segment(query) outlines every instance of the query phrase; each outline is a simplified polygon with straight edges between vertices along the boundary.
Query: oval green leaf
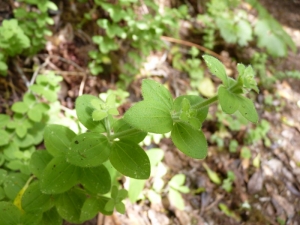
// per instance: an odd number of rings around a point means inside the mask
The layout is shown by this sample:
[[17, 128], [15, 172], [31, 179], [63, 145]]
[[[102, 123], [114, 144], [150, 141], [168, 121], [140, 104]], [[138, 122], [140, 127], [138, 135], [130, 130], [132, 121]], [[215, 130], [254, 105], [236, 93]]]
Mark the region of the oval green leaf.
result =
[[[133, 129], [132, 126], [131, 126], [124, 121], [124, 119], [121, 119], [114, 123], [113, 128], [114, 132], [118, 137], [121, 140], [129, 140], [133, 142], [138, 143], [142, 141], [146, 137], [147, 133], [139, 130], [137, 129]], [[124, 131], [127, 131], [130, 130], [132, 131], [129, 133]], [[122, 137], [122, 133], [124, 132], [124, 134]]]
[[66, 162], [64, 157], [60, 156], [62, 157], [57, 157], [53, 158], [43, 171], [40, 181], [40, 188], [42, 192], [42, 193], [49, 194], [57, 194], [62, 193], [67, 191], [75, 185], [76, 185], [79, 179], [79, 171], [77, 167], [70, 164]]
[[65, 155], [70, 146], [70, 143], [72, 140], [76, 135], [73, 131], [66, 127], [61, 125], [52, 124], [47, 126], [44, 133], [44, 139], [46, 148], [51, 155], [56, 156]]
[[83, 221], [89, 220], [93, 218], [99, 212], [100, 212], [105, 215], [112, 215], [113, 211], [114, 210], [108, 211], [106, 211], [105, 208], [106, 203], [111, 199], [103, 196], [98, 196], [96, 197], [91, 197], [87, 199], [85, 201], [81, 211], [80, 220]]
[[110, 150], [110, 145], [107, 138], [104, 135], [97, 133], [90, 132], [92, 133], [87, 133], [81, 134], [76, 137], [72, 140], [70, 149], [66, 156], [68, 162], [74, 165], [82, 167], [95, 167], [100, 165], [104, 162], [109, 158]]
[[259, 118], [253, 102], [249, 99], [243, 96], [239, 96], [239, 111], [242, 115], [245, 118], [249, 121], [255, 123], [257, 123]]
[[53, 158], [47, 151], [43, 151], [42, 150], [38, 151], [35, 151], [31, 156], [30, 162], [29, 167], [30, 165], [30, 170], [36, 177], [40, 178], [42, 174], [43, 171], [47, 165], [52, 159]]
[[19, 224], [20, 222], [21, 215], [21, 211], [14, 205], [10, 202], [0, 202], [0, 210], [1, 214], [0, 225], [8, 225]]
[[225, 68], [223, 64], [217, 59], [216, 58], [209, 55], [204, 55], [203, 57], [208, 68], [210, 72], [218, 77], [223, 83], [227, 88], [228, 86], [228, 77], [227, 77]]
[[173, 107], [173, 100], [172, 96], [168, 90], [161, 84], [155, 81], [147, 79], [146, 79], [142, 81], [142, 94], [144, 98], [145, 101], [152, 101], [156, 103], [156, 105], [160, 105], [158, 106], [166, 109], [170, 111]]
[[29, 176], [19, 173], [10, 173], [6, 178], [4, 182], [4, 190], [6, 195], [9, 199], [14, 200], [20, 191], [24, 186]]
[[207, 144], [206, 139], [202, 131], [197, 130], [191, 127], [191, 126], [181, 122], [175, 124], [172, 130], [171, 135], [172, 140], [177, 148], [181, 151], [188, 156], [193, 157], [191, 158], [201, 159], [205, 158], [207, 154]]
[[60, 195], [56, 200], [55, 204], [58, 212], [61, 217], [69, 222], [79, 224], [83, 221], [80, 220], [81, 209], [83, 205], [86, 198], [84, 194], [78, 189], [73, 189]]
[[25, 212], [44, 212], [51, 208], [52, 204], [51, 201], [52, 197], [53, 196], [44, 194], [40, 191], [40, 187], [38, 182], [35, 182], [28, 187], [24, 193], [21, 200], [22, 208]]
[[132, 126], [143, 131], [162, 134], [171, 131], [171, 130], [173, 126], [173, 121], [170, 112], [164, 108], [160, 107], [160, 105], [155, 103], [156, 102], [148, 101], [143, 101], [138, 103], [133, 106], [125, 113], [124, 118], [125, 122], [126, 122]]
[[144, 150], [140, 146], [133, 142], [122, 140], [113, 143], [111, 153], [109, 158], [112, 165], [121, 173], [126, 176], [131, 177], [137, 179], [148, 179], [150, 175], [150, 162], [148, 157]]
[[17, 102], [13, 104], [11, 108], [13, 112], [20, 113], [22, 114], [27, 112], [28, 110], [29, 109], [27, 104], [23, 102]]
[[231, 92], [226, 88], [224, 86], [220, 86], [218, 89], [218, 98], [223, 111], [228, 114], [232, 114], [238, 110], [239, 106], [239, 100], [236, 94], [235, 94]]
[[56, 208], [54, 207], [52, 208], [48, 211], [44, 213], [42, 219], [41, 224], [44, 225], [62, 225], [63, 221], [59, 214], [57, 212]]
[[76, 100], [75, 104], [77, 116], [79, 120], [87, 129], [97, 132], [103, 132], [105, 131], [105, 127], [103, 123], [104, 122], [97, 121], [93, 121], [92, 114], [95, 109], [92, 105], [91, 102], [93, 100], [98, 100], [100, 99], [96, 97], [91, 95], [83, 95], [79, 97]]
[[105, 166], [101, 165], [100, 166], [91, 168], [81, 168], [80, 177], [81, 184], [89, 191], [94, 194], [104, 194], [110, 191], [111, 187], [111, 178], [109, 173]]

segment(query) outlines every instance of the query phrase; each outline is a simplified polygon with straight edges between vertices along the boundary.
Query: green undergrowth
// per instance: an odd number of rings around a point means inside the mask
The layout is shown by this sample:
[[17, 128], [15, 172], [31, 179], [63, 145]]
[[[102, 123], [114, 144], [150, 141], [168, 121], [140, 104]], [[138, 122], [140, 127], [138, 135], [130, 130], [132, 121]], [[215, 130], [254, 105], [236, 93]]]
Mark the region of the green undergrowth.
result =
[[[1, 170], [0, 190], [1, 196], [0, 209], [3, 213], [0, 225], [17, 224], [62, 224], [63, 220], [78, 224], [93, 218], [99, 212], [106, 215], [111, 215], [115, 210], [121, 213], [125, 213], [125, 206], [123, 200], [129, 197], [133, 202], [139, 199], [145, 180], [152, 176], [153, 180], [152, 186], [144, 196], [154, 203], [160, 200], [163, 189], [167, 192], [171, 203], [179, 209], [184, 209], [184, 201], [180, 194], [190, 191], [184, 184], [186, 177], [182, 174], [175, 175], [166, 185], [162, 179], [163, 173], [155, 173], [155, 167], [161, 166], [162, 152], [145, 151], [140, 144], [145, 138], [148, 132], [159, 134], [165, 134], [169, 133], [174, 145], [182, 152], [188, 156], [197, 159], [204, 159], [207, 155], [207, 142], [201, 127], [207, 116], [209, 106], [219, 100], [223, 113], [231, 114], [238, 112], [247, 120], [254, 123], [258, 123], [258, 116], [253, 103], [246, 95], [249, 91], [257, 89], [253, 71], [251, 66], [238, 65], [239, 78], [235, 80], [227, 76], [224, 65], [215, 58], [208, 55], [203, 55], [204, 60], [210, 72], [222, 81], [216, 96], [206, 99], [198, 95], [184, 95], [174, 98], [166, 87], [155, 81], [145, 78], [142, 83], [142, 90], [143, 100], [135, 104], [120, 117], [117, 105], [117, 96], [112, 92], [98, 97], [86, 94], [78, 97], [75, 104], [76, 116], [80, 124], [80, 129], [70, 129], [71, 126], [62, 126], [60, 121], [46, 126], [50, 121], [51, 107], [43, 101], [55, 102], [56, 98], [57, 86], [61, 78], [50, 73], [46, 76], [38, 76], [36, 82], [25, 95], [23, 101], [15, 103], [11, 108], [15, 113], [12, 118], [6, 115], [1, 116], [1, 132], [5, 137], [1, 144], [3, 161]], [[124, 189], [118, 181], [123, 176], [129, 177], [131, 183], [128, 190]], [[35, 146], [42, 142], [45, 149], [36, 150]], [[12, 159], [6, 154], [13, 154]], [[15, 147], [14, 151], [6, 150]], [[39, 97], [45, 100], [39, 102]]]

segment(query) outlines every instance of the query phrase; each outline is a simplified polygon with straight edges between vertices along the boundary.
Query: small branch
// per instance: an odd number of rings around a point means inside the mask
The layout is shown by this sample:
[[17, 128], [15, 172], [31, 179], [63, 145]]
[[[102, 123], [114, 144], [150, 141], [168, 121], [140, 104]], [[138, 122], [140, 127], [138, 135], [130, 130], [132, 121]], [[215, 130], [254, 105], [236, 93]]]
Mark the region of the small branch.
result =
[[161, 36], [161, 39], [167, 41], [180, 44], [188, 46], [195, 47], [202, 51], [211, 55], [217, 58], [222, 61], [224, 61], [224, 57], [206, 48], [202, 46], [188, 41], [177, 39], [170, 37], [165, 36]]
[[39, 74], [40, 70], [41, 70], [46, 67], [49, 63], [50, 61], [49, 62], [49, 57], [47, 57], [44, 63], [37, 68], [34, 73], [31, 79], [30, 84], [31, 85], [33, 85], [36, 79], [38, 74]]
[[21, 77], [25, 84], [27, 88], [31, 85], [30, 84], [27, 78], [20, 67], [17, 61], [14, 59], [13, 62], [14, 65], [17, 70], [17, 71]]
[[64, 58], [60, 56], [55, 55], [51, 55], [48, 57], [53, 58], [57, 58], [62, 61], [69, 64], [74, 66], [75, 67], [79, 70], [83, 72], [85, 72], [85, 70], [76, 63], [70, 60]]
[[87, 77], [87, 75], [86, 73], [83, 77], [83, 78], [80, 84], [78, 96], [81, 96], [83, 93], [84, 88]]

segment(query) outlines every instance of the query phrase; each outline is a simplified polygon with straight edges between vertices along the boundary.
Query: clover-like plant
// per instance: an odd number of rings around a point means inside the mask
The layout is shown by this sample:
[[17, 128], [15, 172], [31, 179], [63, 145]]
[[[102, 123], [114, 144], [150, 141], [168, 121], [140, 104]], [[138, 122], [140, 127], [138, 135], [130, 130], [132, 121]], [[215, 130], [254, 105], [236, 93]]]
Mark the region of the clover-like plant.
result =
[[[47, 125], [44, 134], [44, 144], [47, 150], [34, 152], [30, 161], [30, 171], [32, 175], [26, 183], [28, 176], [15, 176], [10, 182], [14, 184], [9, 196], [14, 202], [0, 202], [0, 208], [2, 219], [0, 224], [49, 224], [53, 221], [57, 224], [62, 224], [62, 218], [72, 223], [79, 223], [92, 218], [99, 212], [108, 215], [113, 213], [114, 208], [121, 213], [125, 212], [122, 200], [127, 196], [127, 192], [119, 188], [117, 178], [119, 173], [134, 179], [144, 180], [150, 178], [151, 164], [147, 154], [139, 144], [146, 136], [148, 132], [162, 134], [171, 132], [171, 137], [176, 147], [186, 155], [198, 159], [204, 159], [207, 154], [207, 143], [201, 127], [208, 113], [208, 106], [219, 99], [223, 112], [231, 114], [238, 110], [248, 121], [257, 122], [258, 118], [253, 102], [243, 94], [252, 89], [257, 90], [256, 85], [251, 67], [238, 66], [239, 76], [237, 80], [227, 77], [223, 64], [213, 57], [206, 55], [204, 59], [211, 73], [221, 79], [223, 83], [219, 88], [216, 96], [205, 100], [201, 96], [186, 95], [180, 96], [174, 99], [168, 89], [161, 84], [149, 79], [142, 80], [142, 89], [143, 101], [136, 103], [125, 114], [123, 118], [113, 118], [117, 113], [114, 95], [109, 95], [105, 103], [93, 95], [83, 95], [77, 98], [75, 106], [78, 119], [88, 131], [84, 133], [77, 134], [67, 127], [57, 124]], [[182, 187], [184, 179], [180, 177], [179, 181], [170, 183], [173, 195], [178, 195], [177, 191], [186, 192]], [[38, 93], [39, 88], [34, 88]]]

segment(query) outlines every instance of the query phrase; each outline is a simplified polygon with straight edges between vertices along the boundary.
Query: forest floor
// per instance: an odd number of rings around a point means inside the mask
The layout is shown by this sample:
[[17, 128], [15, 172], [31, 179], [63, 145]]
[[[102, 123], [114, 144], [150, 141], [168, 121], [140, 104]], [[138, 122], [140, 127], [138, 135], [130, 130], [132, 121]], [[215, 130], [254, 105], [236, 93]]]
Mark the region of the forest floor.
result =
[[[261, 87], [255, 103], [261, 121], [265, 120], [270, 124], [269, 132], [265, 135], [250, 143], [245, 140], [248, 134], [256, 129], [259, 136], [259, 124], [243, 126], [239, 131], [230, 131], [228, 122], [225, 117], [221, 122], [216, 122], [216, 116], [217, 106], [212, 107], [209, 112], [211, 119], [203, 124], [203, 128], [205, 135], [209, 141], [209, 150], [208, 157], [201, 161], [192, 159], [179, 152], [168, 138], [164, 138], [158, 143], [151, 146], [163, 149], [165, 153], [163, 161], [169, 170], [164, 178], [166, 182], [175, 174], [181, 173], [186, 175], [186, 184], [192, 192], [183, 195], [185, 202], [185, 210], [179, 210], [172, 206], [165, 195], [161, 204], [152, 204], [146, 200], [133, 204], [129, 200], [125, 201], [126, 207], [126, 213], [122, 215], [118, 213], [108, 216], [99, 215], [92, 220], [83, 224], [88, 225], [166, 225], [170, 224], [195, 225], [263, 225], [267, 224], [276, 225], [300, 225], [300, 81], [292, 79], [278, 80], [269, 88]], [[115, 89], [116, 78], [111, 76], [87, 76], [77, 70], [70, 61], [74, 61], [85, 71], [88, 57], [87, 52], [93, 48], [88, 39], [73, 33], [72, 28], [60, 24], [66, 24], [67, 20], [57, 22], [56, 35], [50, 38], [45, 51], [54, 55], [46, 66], [50, 69], [59, 71], [64, 78], [59, 97], [61, 104], [73, 110], [75, 98], [80, 94], [85, 93], [97, 95], [110, 89]], [[300, 2], [296, 0], [283, 1], [261, 0], [261, 2], [284, 27], [294, 40], [298, 49], [296, 53], [289, 53], [288, 59], [269, 61], [279, 70], [300, 69]], [[8, 106], [14, 102], [20, 100], [26, 88], [20, 79], [15, 75], [7, 78], [12, 87], [5, 87], [1, 83], [1, 112], [9, 113]], [[167, 75], [164, 79], [174, 94], [184, 94], [189, 86], [189, 81], [187, 75], [176, 71], [165, 61], [164, 69]], [[231, 192], [226, 192], [222, 186], [214, 183], [210, 180], [203, 165], [204, 162], [224, 180], [227, 176], [227, 172], [232, 171], [236, 178], [233, 182]], [[140, 84], [143, 77], [139, 77], [129, 86], [130, 102], [141, 98]], [[239, 146], [236, 152], [229, 151], [228, 144], [231, 139], [237, 140]], [[217, 133], [224, 141], [224, 147], [218, 146], [210, 137]], [[250, 158], [242, 157], [240, 153], [243, 146], [247, 146], [250, 150], [251, 154]], [[56, 43], [59, 38], [66, 38], [66, 44], [59, 47]], [[123, 112], [130, 107], [129, 102], [119, 108]], [[218, 52], [222, 56], [230, 55], [225, 49]], [[253, 166], [253, 159], [259, 160], [259, 166]], [[41, 60], [50, 59], [41, 55], [37, 57]], [[219, 204], [224, 204], [228, 209], [221, 209]], [[225, 129], [219, 131], [220, 126]], [[155, 60], [155, 55], [151, 58]]]

